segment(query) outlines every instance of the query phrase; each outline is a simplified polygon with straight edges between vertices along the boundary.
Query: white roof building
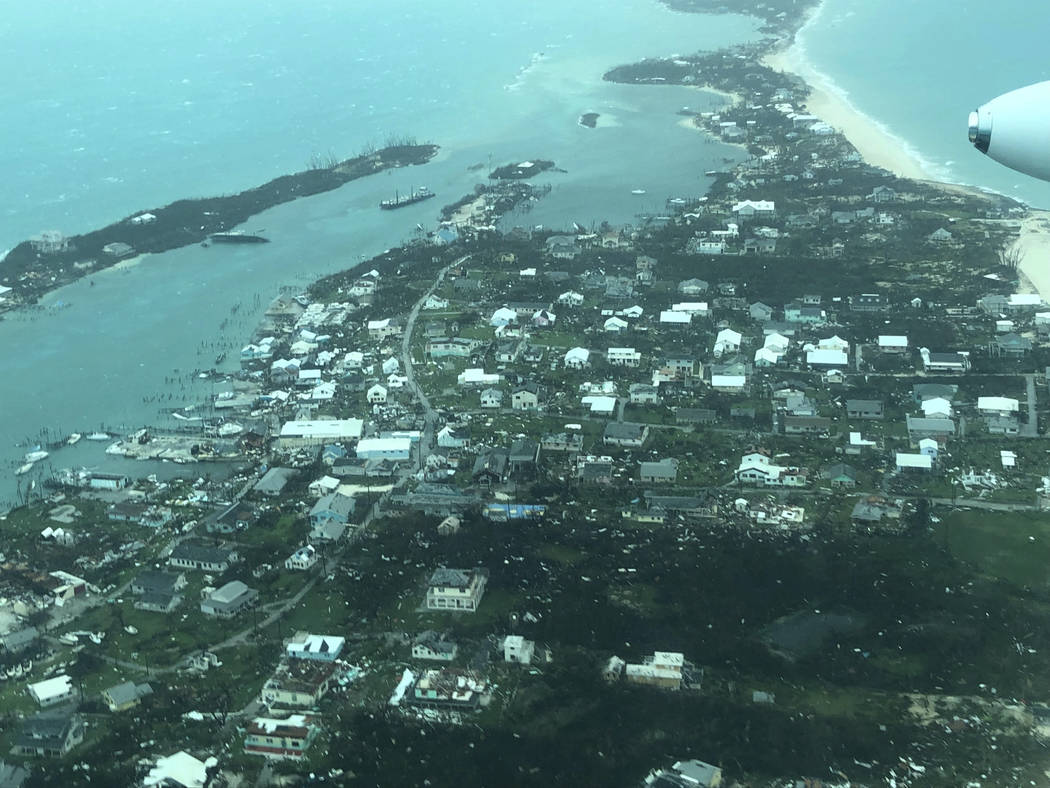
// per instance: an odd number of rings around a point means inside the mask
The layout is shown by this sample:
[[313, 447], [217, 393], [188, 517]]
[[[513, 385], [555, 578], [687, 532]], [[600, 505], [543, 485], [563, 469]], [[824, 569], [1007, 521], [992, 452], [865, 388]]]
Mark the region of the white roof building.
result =
[[806, 360], [807, 364], [825, 366], [841, 366], [843, 367], [848, 365], [848, 357], [846, 353], [840, 350], [822, 349], [815, 349], [807, 352]]
[[775, 210], [775, 205], [774, 201], [768, 200], [743, 200], [732, 205], [732, 212], [744, 215], [761, 214], [772, 214]]
[[490, 319], [490, 325], [494, 327], [503, 326], [516, 321], [518, 316], [515, 310], [505, 307], [499, 307], [492, 315]]
[[676, 324], [683, 325], [691, 323], [692, 313], [672, 310], [665, 310], [660, 312], [659, 322], [663, 324]]
[[926, 400], [921, 403], [921, 407], [925, 418], [950, 418], [952, 414], [951, 402], [947, 399], [942, 397], [935, 397]]
[[581, 402], [585, 407], [589, 407], [591, 413], [602, 415], [610, 415], [615, 412], [617, 405], [617, 397], [594, 395], [589, 395], [581, 398]]
[[828, 338], [819, 340], [816, 347], [819, 350], [838, 350], [848, 354], [850, 347], [850, 343], [836, 335]]
[[485, 373], [482, 368], [469, 368], [460, 373], [457, 378], [458, 384], [462, 386], [491, 386], [499, 383], [501, 376], [497, 373]]
[[791, 340], [776, 332], [773, 332], [766, 336], [764, 343], [764, 347], [769, 350], [778, 353], [783, 353], [787, 351], [791, 344]]
[[315, 401], [326, 401], [334, 398], [337, 388], [336, 383], [330, 381], [321, 383], [312, 389], [309, 395], [309, 399]]
[[1044, 304], [1043, 300], [1039, 294], [1035, 293], [1015, 293], [1008, 296], [1008, 305], [1015, 308], [1032, 307], [1038, 307]]
[[874, 440], [866, 439], [862, 437], [862, 433], [858, 432], [849, 432], [849, 442], [851, 446], [868, 447], [877, 445]]
[[625, 330], [629, 327], [628, 322], [618, 317], [610, 317], [605, 322], [603, 326], [604, 330], [608, 332], [617, 332]]
[[780, 354], [773, 350], [767, 347], [757, 348], [754, 355], [754, 362], [757, 364], [774, 365], [778, 363], [780, 358]]
[[888, 350], [905, 350], [908, 346], [908, 340], [907, 336], [897, 335], [879, 335], [877, 341], [879, 349]]
[[925, 454], [915, 454], [896, 452], [896, 465], [898, 470], [907, 469], [931, 470], [933, 458]]
[[742, 340], [742, 336], [739, 332], [727, 328], [718, 332], [713, 350], [713, 354], [718, 357], [728, 353], [736, 352], [739, 348]]
[[28, 685], [28, 692], [41, 707], [45, 707], [71, 699], [73, 695], [73, 688], [71, 678], [66, 674], [58, 676]]
[[356, 448], [356, 456], [360, 459], [382, 459], [405, 460], [409, 459], [411, 455], [412, 439], [408, 437], [400, 437], [396, 438], [367, 438], [359, 441]]
[[588, 365], [590, 350], [580, 347], [574, 347], [565, 353], [564, 360], [565, 367], [582, 367]]
[[341, 653], [345, 644], [345, 638], [341, 636], [310, 634], [306, 634], [302, 637], [297, 636], [286, 645], [286, 652], [289, 657], [302, 658], [315, 658], [321, 656], [335, 658]]
[[676, 312], [684, 312], [706, 316], [709, 312], [709, 306], [707, 302], [682, 302], [672, 304], [671, 311]]
[[207, 766], [214, 761], [213, 757], [203, 762], [183, 751], [181, 751], [170, 756], [159, 758], [156, 765], [143, 780], [142, 785], [146, 788], [175, 785], [185, 788], [203, 788], [207, 778]]
[[746, 376], [742, 375], [712, 375], [711, 385], [715, 390], [734, 391], [742, 390], [746, 385]]
[[359, 419], [346, 419], [342, 420], [333, 419], [329, 420], [299, 420], [286, 422], [281, 428], [280, 439], [283, 446], [298, 442], [302, 445], [318, 444], [326, 442], [347, 440], [360, 438], [363, 430], [363, 421]]
[[977, 404], [978, 410], [984, 412], [1009, 413], [1017, 413], [1019, 408], [1019, 401], [1016, 399], [998, 396], [979, 396]]

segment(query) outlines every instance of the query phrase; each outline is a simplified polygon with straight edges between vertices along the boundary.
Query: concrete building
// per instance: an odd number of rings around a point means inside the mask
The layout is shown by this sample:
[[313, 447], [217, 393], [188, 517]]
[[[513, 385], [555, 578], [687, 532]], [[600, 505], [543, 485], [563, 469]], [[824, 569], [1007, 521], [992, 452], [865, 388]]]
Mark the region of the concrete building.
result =
[[611, 422], [606, 425], [603, 435], [603, 444], [610, 446], [616, 446], [628, 448], [639, 448], [643, 446], [649, 435], [649, 425], [623, 422]]
[[40, 707], [44, 708], [72, 701], [77, 695], [71, 679], [68, 675], [63, 674], [58, 676], [28, 685], [27, 689], [29, 694]]
[[519, 635], [508, 635], [504, 640], [503, 648], [505, 662], [527, 665], [531, 664], [535, 651], [535, 643]]
[[362, 419], [306, 420], [289, 421], [282, 426], [279, 438], [279, 446], [283, 449], [295, 449], [307, 447], [320, 447], [327, 443], [356, 440], [361, 437], [364, 424]]
[[650, 657], [644, 658], [641, 664], [625, 664], [625, 675], [628, 681], [668, 689], [677, 690], [681, 688], [683, 680], [684, 654], [676, 652], [665, 652], [657, 651]]
[[311, 545], [305, 545], [297, 550], [285, 560], [284, 565], [286, 569], [296, 571], [307, 571], [317, 564], [319, 557], [315, 548]]
[[358, 441], [356, 452], [357, 459], [387, 459], [397, 461], [405, 461], [411, 458], [412, 442], [410, 438], [368, 438]]
[[484, 592], [488, 577], [488, 570], [478, 569], [463, 570], [442, 568], [435, 571], [430, 578], [425, 598], [425, 605], [428, 610], [449, 611], [476, 612]]
[[356, 500], [352, 497], [342, 495], [336, 492], [324, 496], [317, 501], [311, 509], [309, 515], [311, 525], [316, 526], [331, 522], [337, 523], [345, 526], [349, 521], [356, 508]]
[[244, 751], [249, 754], [261, 755], [269, 759], [301, 759], [317, 735], [319, 728], [311, 716], [296, 714], [282, 719], [255, 717], [245, 730]]
[[302, 659], [321, 662], [333, 662], [338, 659], [345, 645], [345, 638], [340, 636], [311, 634], [304, 632], [298, 632], [286, 645], [286, 653], [289, 658], [296, 659]]
[[450, 662], [455, 658], [459, 648], [454, 642], [446, 640], [435, 633], [427, 631], [418, 636], [413, 644], [411, 653], [413, 658], [435, 661]]
[[211, 592], [201, 603], [201, 612], [207, 615], [223, 618], [232, 618], [241, 612], [254, 606], [257, 602], [258, 592], [250, 588], [240, 581], [232, 581]]
[[609, 364], [617, 366], [634, 367], [638, 367], [641, 362], [641, 353], [634, 348], [627, 348], [618, 347], [614, 348], [609, 348], [606, 352], [606, 359]]
[[168, 564], [173, 567], [185, 569], [197, 569], [209, 572], [218, 573], [224, 572], [240, 559], [235, 550], [224, 548], [215, 548], [189, 543], [182, 543], [175, 547], [168, 559]]
[[657, 462], [640, 462], [639, 467], [639, 481], [643, 483], [671, 483], [676, 482], [679, 463], [676, 458], [666, 458]]
[[128, 681], [109, 688], [102, 692], [102, 699], [107, 705], [111, 712], [118, 712], [127, 710], [139, 705], [142, 698], [152, 694], [152, 688], [148, 683], [138, 684]]
[[335, 686], [341, 672], [338, 665], [331, 663], [296, 659], [283, 662], [266, 682], [260, 694], [260, 700], [270, 708], [311, 709]]
[[883, 403], [878, 400], [847, 399], [845, 404], [847, 417], [850, 419], [882, 419], [884, 414], [883, 409]]
[[17, 755], [55, 758], [64, 756], [83, 741], [85, 730], [85, 725], [81, 717], [75, 714], [53, 714], [37, 714], [24, 720], [11, 752]]

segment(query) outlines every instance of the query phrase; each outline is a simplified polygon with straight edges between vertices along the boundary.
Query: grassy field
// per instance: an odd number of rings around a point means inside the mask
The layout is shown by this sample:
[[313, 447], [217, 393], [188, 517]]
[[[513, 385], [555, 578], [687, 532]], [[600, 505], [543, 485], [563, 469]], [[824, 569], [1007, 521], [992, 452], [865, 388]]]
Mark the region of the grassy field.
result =
[[938, 536], [948, 547], [955, 557], [975, 566], [981, 574], [1020, 586], [1044, 589], [1050, 584], [1050, 516], [1041, 514], [974, 511], [959, 510], [946, 516], [936, 526]]

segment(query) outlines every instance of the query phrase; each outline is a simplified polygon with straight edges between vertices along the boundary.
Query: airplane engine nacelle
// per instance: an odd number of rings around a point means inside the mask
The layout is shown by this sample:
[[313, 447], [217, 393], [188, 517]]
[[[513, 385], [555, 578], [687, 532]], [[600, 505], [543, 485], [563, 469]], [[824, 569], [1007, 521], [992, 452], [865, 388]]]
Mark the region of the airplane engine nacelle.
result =
[[1044, 81], [1003, 94], [969, 114], [969, 138], [976, 148], [1003, 165], [1043, 180], [1050, 180], [1050, 81]]

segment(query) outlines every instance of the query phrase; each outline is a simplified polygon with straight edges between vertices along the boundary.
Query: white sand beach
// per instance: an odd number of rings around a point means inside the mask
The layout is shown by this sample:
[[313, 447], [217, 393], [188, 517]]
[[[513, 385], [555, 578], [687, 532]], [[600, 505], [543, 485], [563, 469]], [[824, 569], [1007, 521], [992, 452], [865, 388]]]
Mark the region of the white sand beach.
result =
[[[867, 162], [887, 170], [901, 177], [933, 183], [948, 191], [961, 191], [971, 195], [988, 196], [977, 189], [966, 185], [944, 183], [926, 169], [918, 156], [911, 152], [903, 141], [886, 132], [875, 119], [860, 111], [838, 92], [826, 76], [813, 67], [806, 57], [804, 49], [794, 40], [763, 57], [763, 64], [777, 71], [794, 74], [804, 80], [812, 89], [805, 106], [808, 112], [819, 117], [845, 136]], [[1019, 268], [1023, 285], [1028, 285], [1050, 303], [1050, 211], [1032, 211], [1022, 223], [1018, 238], [1011, 248], [1021, 253]], [[819, 5], [810, 15], [810, 20], [819, 12]]]
[[1050, 211], [1033, 211], [1022, 222], [1019, 236], [1011, 249], [1021, 255], [1019, 270], [1030, 285], [1044, 300], [1050, 302]]
[[933, 176], [925, 170], [919, 159], [902, 145], [900, 140], [888, 135], [871, 117], [860, 111], [831, 88], [825, 76], [812, 67], [796, 42], [786, 48], [772, 52], [763, 58], [763, 64], [775, 70], [794, 74], [802, 78], [811, 87], [811, 93], [806, 102], [806, 108], [845, 136], [867, 162], [887, 170], [899, 176], [919, 180], [933, 180]]

